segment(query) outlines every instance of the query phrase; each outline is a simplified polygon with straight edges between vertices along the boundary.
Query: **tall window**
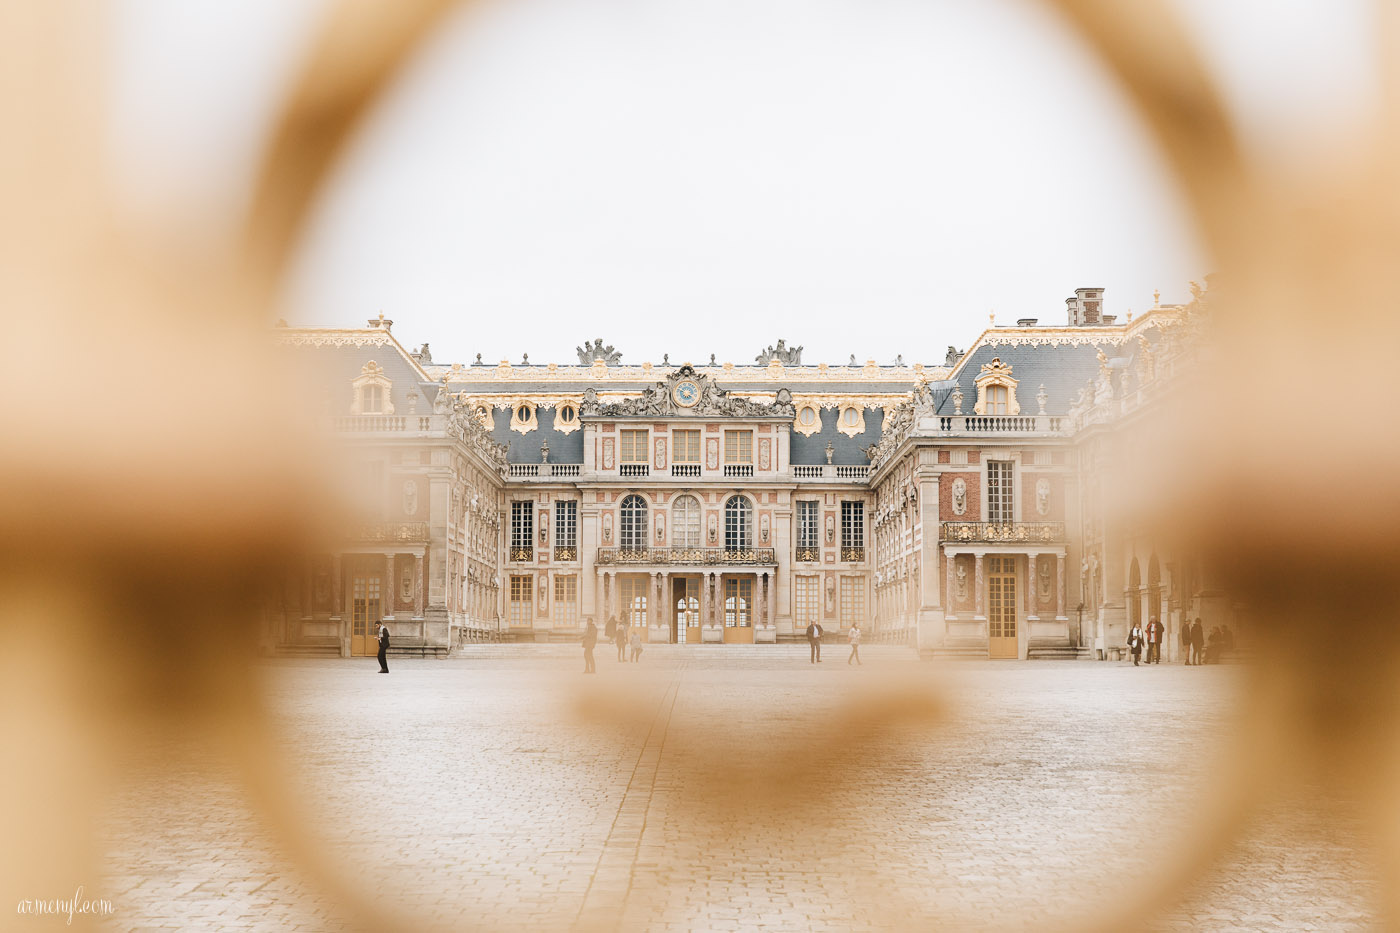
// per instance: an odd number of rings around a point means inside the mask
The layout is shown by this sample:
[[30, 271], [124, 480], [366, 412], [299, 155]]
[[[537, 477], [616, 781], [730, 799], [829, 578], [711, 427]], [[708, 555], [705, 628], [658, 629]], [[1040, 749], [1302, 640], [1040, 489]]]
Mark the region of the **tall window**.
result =
[[619, 471], [622, 476], [649, 476], [648, 430], [620, 430], [620, 456]]
[[568, 561], [577, 560], [577, 510], [578, 504], [576, 500], [560, 500], [555, 502], [555, 560]]
[[794, 614], [794, 627], [800, 630], [818, 620], [819, 610], [819, 576], [795, 576], [794, 581], [793, 610]]
[[991, 461], [987, 463], [987, 478], [988, 482], [987, 499], [988, 510], [987, 521], [994, 523], [1009, 523], [1013, 521], [1013, 461]]
[[864, 559], [863, 539], [864, 535], [863, 510], [864, 501], [852, 501], [846, 500], [841, 502], [841, 560], [846, 561], [859, 561]]
[[752, 507], [747, 498], [742, 496], [733, 496], [725, 503], [725, 550], [730, 552], [749, 550], [752, 546]]
[[742, 578], [730, 578], [725, 580], [725, 627], [749, 627], [751, 623], [751, 611], [753, 584], [752, 576]]
[[510, 580], [509, 622], [512, 627], [531, 627], [533, 623], [533, 575], [511, 575]]
[[1006, 386], [1000, 385], [990, 385], [986, 387], [985, 402], [985, 414], [990, 415], [1008, 415], [1008, 391]]
[[814, 500], [798, 500], [796, 504], [798, 521], [797, 538], [797, 552], [795, 556], [797, 561], [819, 561], [819, 503]]
[[383, 388], [378, 385], [366, 385], [361, 388], [361, 410], [365, 413], [381, 413], [383, 408]]
[[554, 577], [554, 622], [556, 628], [576, 627], [578, 623], [578, 599], [577, 584], [578, 578], [575, 574]]
[[849, 628], [854, 622], [858, 621], [864, 624], [864, 580], [860, 577], [842, 577], [840, 581], [840, 597], [841, 623], [843, 628]]
[[700, 463], [701, 435], [700, 430], [675, 430], [672, 435], [672, 460], [676, 463]]
[[638, 494], [631, 494], [624, 498], [621, 505], [619, 544], [622, 551], [640, 551], [647, 547], [647, 502]]
[[648, 578], [624, 575], [619, 578], [620, 588], [621, 621], [625, 621], [634, 626], [646, 627], [647, 619]]
[[694, 496], [685, 495], [676, 499], [672, 508], [672, 546], [680, 548], [699, 548], [701, 544], [701, 505]]
[[752, 464], [753, 460], [753, 432], [745, 430], [728, 430], [724, 432], [725, 448], [725, 465]]
[[510, 561], [528, 561], [532, 559], [533, 547], [533, 503], [528, 500], [512, 501], [511, 526], [511, 542]]

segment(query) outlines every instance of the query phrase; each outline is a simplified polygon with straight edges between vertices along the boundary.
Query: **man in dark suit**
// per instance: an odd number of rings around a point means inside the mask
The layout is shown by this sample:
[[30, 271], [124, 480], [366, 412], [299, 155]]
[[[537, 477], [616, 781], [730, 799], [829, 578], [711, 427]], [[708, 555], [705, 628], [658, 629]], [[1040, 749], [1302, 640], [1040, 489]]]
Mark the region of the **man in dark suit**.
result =
[[811, 663], [820, 663], [821, 659], [820, 656], [821, 640], [823, 631], [818, 622], [814, 621], [806, 628], [806, 634], [809, 641], [811, 656]]
[[595, 661], [593, 652], [598, 639], [598, 629], [590, 618], [587, 625], [582, 641], [585, 664], [584, 673], [596, 673]]
[[1192, 654], [1196, 665], [1204, 663], [1205, 638], [1202, 620], [1198, 617], [1194, 622], [1191, 627]]
[[1162, 641], [1164, 632], [1164, 628], [1159, 620], [1154, 618], [1149, 622], [1147, 631], [1148, 651], [1148, 663], [1160, 663]]
[[381, 620], [378, 630], [378, 659], [380, 667], [379, 673], [388, 673], [387, 660], [387, 649], [389, 646], [389, 634], [386, 626]]

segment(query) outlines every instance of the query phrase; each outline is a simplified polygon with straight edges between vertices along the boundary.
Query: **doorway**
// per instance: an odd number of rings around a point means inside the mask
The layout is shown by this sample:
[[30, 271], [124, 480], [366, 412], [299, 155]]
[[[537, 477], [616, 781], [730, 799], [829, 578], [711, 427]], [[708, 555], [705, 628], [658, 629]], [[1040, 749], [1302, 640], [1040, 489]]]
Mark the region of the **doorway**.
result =
[[372, 656], [378, 653], [378, 641], [375, 627], [382, 619], [382, 605], [381, 601], [382, 581], [379, 575], [357, 574], [352, 577], [351, 615], [352, 619], [351, 656]]
[[994, 659], [1014, 659], [1019, 656], [1017, 631], [1015, 558], [1011, 556], [988, 556], [988, 657]]

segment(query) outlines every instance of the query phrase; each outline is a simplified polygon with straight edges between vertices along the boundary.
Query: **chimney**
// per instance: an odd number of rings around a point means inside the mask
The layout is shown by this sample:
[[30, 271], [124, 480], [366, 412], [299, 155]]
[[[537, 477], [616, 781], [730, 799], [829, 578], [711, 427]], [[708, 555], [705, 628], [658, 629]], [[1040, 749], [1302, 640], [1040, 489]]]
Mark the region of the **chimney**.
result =
[[1035, 326], [1038, 320], [1037, 318], [1021, 318], [1016, 320], [1019, 327], [1031, 327]]
[[1079, 288], [1075, 290], [1075, 297], [1066, 299], [1069, 326], [1096, 326], [1104, 322], [1103, 307], [1103, 287], [1095, 288]]

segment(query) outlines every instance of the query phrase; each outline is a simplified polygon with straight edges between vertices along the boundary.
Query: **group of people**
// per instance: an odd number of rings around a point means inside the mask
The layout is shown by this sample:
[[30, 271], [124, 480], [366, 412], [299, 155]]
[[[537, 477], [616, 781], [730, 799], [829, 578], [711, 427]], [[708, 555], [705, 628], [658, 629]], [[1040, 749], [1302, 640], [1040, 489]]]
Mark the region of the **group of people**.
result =
[[[1217, 626], [1213, 629], [1207, 642], [1202, 621], [1199, 617], [1181, 627], [1180, 642], [1186, 665], [1197, 665], [1219, 662], [1226, 652], [1234, 649], [1234, 636], [1227, 625]], [[1160, 663], [1165, 630], [1160, 620], [1153, 618], [1145, 628], [1137, 623], [1130, 629], [1126, 643], [1136, 667], [1141, 663]]]
[[[605, 628], [605, 637], [616, 644], [618, 662], [627, 662], [630, 646], [630, 662], [639, 662], [643, 650], [643, 644], [639, 627], [635, 629], [625, 620], [620, 622], [614, 618], [609, 618]], [[590, 619], [587, 624], [582, 640], [585, 664], [584, 673], [597, 673], [593, 652], [598, 640], [598, 630], [594, 622]]]

